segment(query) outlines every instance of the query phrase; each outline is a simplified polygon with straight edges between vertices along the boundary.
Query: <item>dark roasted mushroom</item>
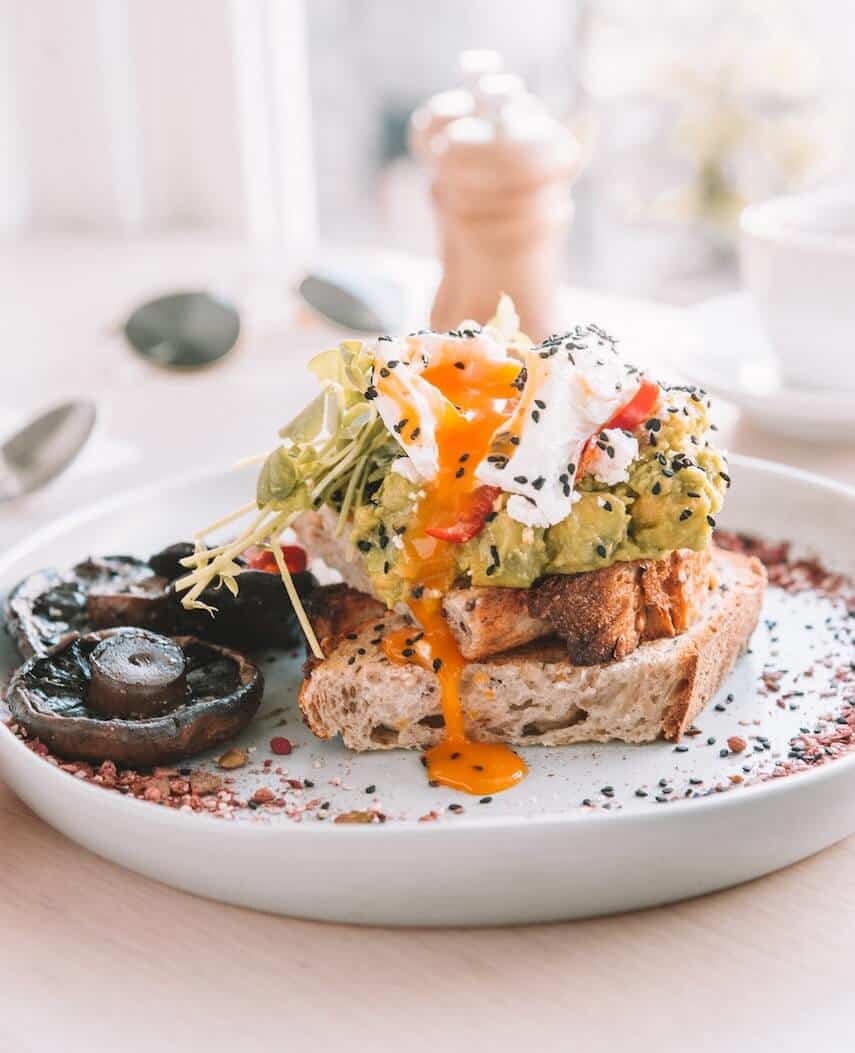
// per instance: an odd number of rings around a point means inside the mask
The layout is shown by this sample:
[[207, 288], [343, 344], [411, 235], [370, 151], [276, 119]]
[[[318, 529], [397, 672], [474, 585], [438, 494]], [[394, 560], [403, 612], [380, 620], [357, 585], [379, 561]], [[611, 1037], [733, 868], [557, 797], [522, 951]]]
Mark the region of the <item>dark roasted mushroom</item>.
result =
[[[116, 625], [120, 607], [124, 614], [136, 613], [138, 617], [146, 605], [133, 602], [140, 596], [160, 606], [161, 612], [167, 611], [166, 582], [162, 579], [155, 579], [151, 566], [140, 560], [126, 555], [100, 558], [90, 558], [62, 572], [51, 569], [36, 572], [18, 584], [10, 593], [5, 604], [6, 626], [22, 658], [44, 653], [72, 632], [83, 632], [93, 627], [90, 600], [95, 596], [94, 604], [97, 616], [110, 625]], [[124, 593], [134, 595], [129, 607], [124, 601], [118, 603], [109, 599]], [[155, 627], [155, 618], [147, 617], [143, 624]], [[111, 607], [115, 613], [114, 620], [107, 620]]]
[[[120, 628], [67, 637], [46, 654], [33, 657], [14, 674], [6, 699], [14, 719], [61, 757], [94, 761], [111, 760], [121, 765], [145, 768], [193, 755], [236, 736], [249, 722], [260, 704], [264, 681], [259, 669], [235, 651], [190, 637], [161, 638], [149, 632]], [[122, 667], [134, 654], [142, 654], [142, 637], [150, 657], [157, 648], [170, 657], [161, 676], [165, 693], [158, 715], [136, 718], [101, 715], [93, 706], [93, 685], [96, 693], [95, 706], [115, 712], [124, 704], [132, 712], [135, 706], [118, 700], [116, 684]], [[143, 703], [150, 713], [158, 707], [155, 691]], [[130, 694], [140, 698], [139, 682], [132, 685]], [[180, 653], [183, 666], [178, 676], [178, 664], [173, 647]]]
[[[180, 631], [240, 648], [252, 649], [266, 647], [290, 648], [298, 644], [301, 638], [301, 630], [286, 591], [278, 574], [248, 568], [238, 576], [239, 591], [235, 597], [225, 588], [214, 589], [210, 587], [201, 594], [201, 601], [217, 609], [214, 616], [203, 610], [186, 611], [180, 605], [175, 617]], [[306, 598], [318, 583], [310, 572], [303, 572], [291, 575], [300, 598]]]
[[[15, 587], [6, 602], [6, 625], [23, 659], [46, 652], [71, 632], [87, 632], [97, 629], [126, 626], [147, 628], [160, 633], [193, 635], [229, 646], [251, 649], [265, 647], [292, 647], [300, 641], [300, 628], [279, 575], [246, 568], [240, 576], [238, 597], [234, 597], [224, 588], [208, 588], [201, 597], [202, 601], [218, 610], [215, 618], [204, 611], [185, 611], [173, 583], [186, 572], [180, 561], [194, 551], [194, 545], [181, 541], [154, 554], [148, 562], [125, 556], [88, 559], [67, 571], [45, 570], [32, 575]], [[312, 574], [303, 572], [292, 575], [300, 598], [306, 597], [318, 583]]]
[[[238, 577], [238, 596], [233, 596], [227, 589], [210, 587], [203, 592], [200, 598], [203, 603], [217, 610], [214, 616], [203, 610], [185, 610], [181, 605], [181, 596], [171, 589], [174, 623], [177, 631], [240, 648], [291, 647], [299, 643], [301, 636], [300, 627], [278, 573], [254, 569], [247, 566]], [[194, 546], [180, 541], [151, 556], [149, 563], [156, 573], [173, 581], [188, 572], [180, 561], [194, 552]], [[301, 599], [305, 599], [319, 583], [311, 572], [301, 571], [292, 575], [296, 590]], [[236, 561], [245, 567], [243, 559]]]

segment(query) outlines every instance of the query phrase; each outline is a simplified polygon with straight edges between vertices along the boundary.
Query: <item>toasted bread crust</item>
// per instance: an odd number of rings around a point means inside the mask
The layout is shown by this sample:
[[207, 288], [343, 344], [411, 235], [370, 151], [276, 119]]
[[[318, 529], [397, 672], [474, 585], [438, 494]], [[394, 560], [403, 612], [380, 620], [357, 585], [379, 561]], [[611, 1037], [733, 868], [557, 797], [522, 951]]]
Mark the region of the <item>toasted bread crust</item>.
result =
[[[587, 741], [647, 742], [661, 736], [676, 740], [716, 692], [749, 639], [759, 617], [766, 578], [762, 565], [754, 558], [714, 550], [711, 566], [721, 586], [709, 594], [699, 618], [680, 637], [644, 642], [623, 660], [582, 667], [569, 660], [563, 643], [556, 639], [534, 642], [467, 665], [460, 683], [468, 734], [475, 740], [550, 745]], [[300, 693], [300, 704], [309, 727], [322, 739], [341, 734], [346, 746], [355, 750], [428, 747], [441, 738], [442, 722], [438, 681], [432, 673], [416, 666], [392, 664], [382, 651], [382, 636], [406, 623], [400, 615], [389, 612], [355, 632], [355, 639], [339, 638], [327, 652], [327, 659], [310, 667]]]
[[[675, 636], [685, 631], [696, 617], [709, 584], [709, 549], [698, 553], [684, 548], [657, 560], [636, 560], [580, 574], [550, 576], [530, 588], [485, 587], [481, 586], [454, 588], [443, 598], [443, 609], [464, 659], [477, 660], [535, 640], [556, 636], [566, 641], [568, 654], [574, 663], [588, 665], [626, 657], [643, 641]], [[359, 553], [342, 538], [334, 537], [335, 515], [326, 508], [304, 513], [295, 526], [303, 545], [341, 573], [347, 585], [370, 594], [371, 585]]]
[[587, 574], [553, 576], [529, 593], [527, 606], [531, 615], [544, 620], [555, 634], [566, 641], [570, 658], [574, 663], [587, 665], [624, 658], [645, 641], [674, 636], [685, 631], [697, 616], [710, 583], [709, 551], [678, 550], [659, 560], [641, 560], [616, 564]]

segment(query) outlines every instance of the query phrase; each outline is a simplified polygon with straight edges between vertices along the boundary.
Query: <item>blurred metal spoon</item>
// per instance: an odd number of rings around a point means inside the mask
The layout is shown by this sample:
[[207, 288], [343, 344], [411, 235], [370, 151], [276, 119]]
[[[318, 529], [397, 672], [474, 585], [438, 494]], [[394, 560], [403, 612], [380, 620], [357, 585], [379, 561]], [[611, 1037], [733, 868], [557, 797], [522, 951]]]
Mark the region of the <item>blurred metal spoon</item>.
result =
[[397, 333], [403, 327], [404, 301], [401, 285], [381, 275], [358, 270], [354, 267], [348, 270], [322, 268], [309, 273], [299, 284], [298, 291], [304, 300], [317, 314], [347, 330], [377, 334]]
[[4, 441], [0, 447], [0, 501], [10, 500], [38, 490], [63, 471], [75, 458], [86, 443], [92, 431], [96, 418], [96, 406], [88, 400], [77, 400], [60, 405], [38, 415]]

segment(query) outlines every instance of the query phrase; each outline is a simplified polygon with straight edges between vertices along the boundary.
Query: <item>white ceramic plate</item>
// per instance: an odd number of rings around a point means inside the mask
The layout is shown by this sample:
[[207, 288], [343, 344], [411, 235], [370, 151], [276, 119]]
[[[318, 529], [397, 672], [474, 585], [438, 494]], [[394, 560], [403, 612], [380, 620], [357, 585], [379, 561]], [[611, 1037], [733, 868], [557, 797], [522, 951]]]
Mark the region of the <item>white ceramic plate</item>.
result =
[[737, 405], [752, 421], [771, 433], [818, 441], [855, 440], [855, 415], [852, 408], [852, 395], [842, 391], [809, 389], [784, 383], [777, 362], [750, 297], [743, 292], [715, 297], [690, 309], [686, 320], [694, 326], [698, 337], [698, 346], [687, 351], [685, 344], [680, 344], [680, 354], [669, 363], [694, 382]]
[[[844, 688], [818, 660], [841, 645], [824, 623], [829, 608], [813, 594], [800, 597], [770, 591], [764, 620], [717, 701], [698, 719], [702, 734], [684, 741], [689, 750], [677, 753], [673, 744], [588, 746], [524, 750], [532, 774], [521, 786], [486, 803], [427, 785], [417, 755], [400, 752], [356, 756], [312, 738], [299, 719], [294, 697], [300, 658], [263, 656], [268, 685], [264, 707], [240, 744], [256, 747], [251, 765], [239, 771], [238, 789], [249, 795], [261, 785], [283, 786], [274, 769], [285, 761], [288, 777], [312, 779], [314, 789], [286, 791], [297, 810], [310, 794], [329, 802], [329, 814], [376, 807], [389, 817], [384, 824], [345, 826], [317, 820], [314, 810], [296, 818], [247, 810], [231, 820], [175, 811], [95, 787], [52, 767], [0, 726], [0, 775], [27, 804], [54, 827], [98, 854], [158, 880], [206, 896], [278, 913], [349, 922], [426, 925], [511, 923], [561, 919], [643, 907], [719, 889], [785, 866], [855, 831], [855, 757], [842, 757], [806, 773], [762, 781], [788, 751], [790, 738], [839, 706]], [[44, 565], [70, 563], [91, 552], [130, 551], [145, 555], [244, 501], [253, 484], [251, 472], [192, 477], [109, 501], [43, 529], [0, 560], [0, 587], [4, 591], [27, 572]], [[852, 540], [855, 490], [765, 462], [732, 458], [733, 485], [723, 524], [774, 538], [789, 536], [849, 574], [854, 572]], [[271, 734], [288, 735], [295, 752], [264, 770]], [[779, 694], [763, 694], [762, 673], [767, 667], [786, 667]], [[746, 752], [721, 758], [719, 751], [733, 734], [750, 742]], [[9, 641], [3, 639], [0, 665], [4, 677], [14, 661]], [[417, 822], [432, 810], [440, 814], [434, 822]]]

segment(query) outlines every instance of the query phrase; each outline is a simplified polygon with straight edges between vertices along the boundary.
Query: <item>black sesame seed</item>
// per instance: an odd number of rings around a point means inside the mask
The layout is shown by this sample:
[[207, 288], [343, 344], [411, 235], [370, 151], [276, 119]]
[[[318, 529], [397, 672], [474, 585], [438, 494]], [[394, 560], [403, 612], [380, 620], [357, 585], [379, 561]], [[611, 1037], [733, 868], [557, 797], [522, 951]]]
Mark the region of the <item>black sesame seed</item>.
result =
[[380, 372], [380, 377], [389, 377], [390, 373], [389, 369], [385, 367], [381, 367]]
[[691, 517], [692, 513], [691, 509], [685, 509], [681, 512], [679, 517], [680, 521], [684, 521]]
[[657, 495], [661, 492], [661, 483], [658, 481], [653, 484], [652, 490], [652, 494]]
[[469, 460], [470, 454], [468, 453], [463, 453], [458, 459], [459, 463], [465, 463]]
[[602, 506], [606, 511], [611, 512], [613, 508], [612, 504], [607, 500], [604, 500]]
[[465, 474], [465, 470], [462, 466], [457, 469], [455, 473], [455, 478], [462, 478]]
[[526, 485], [528, 481], [526, 476], [520, 475], [514, 477], [514, 481], [521, 485]]
[[539, 399], [534, 400], [536, 406], [543, 411], [546, 407], [546, 403], [543, 400]]
[[408, 658], [414, 656], [416, 652], [414, 648], [410, 647], [405, 647], [401, 652], [403, 656]]
[[674, 752], [683, 753], [688, 752], [689, 748], [687, 745], [678, 745], [674, 747]]
[[716, 524], [715, 518], [711, 515], [707, 515], [706, 520], [708, 524], [711, 528], [715, 528]]
[[421, 431], [420, 427], [416, 427], [411, 434], [411, 440], [416, 440], [419, 436]]
[[365, 793], [371, 795], [376, 794], [376, 786], [373, 784], [371, 784], [365, 788]]
[[432, 663], [432, 667], [434, 672], [439, 672], [442, 667], [442, 659], [438, 658], [434, 658]]
[[540, 419], [540, 411], [536, 409], [531, 412], [531, 417], [534, 422], [538, 423]]
[[613, 797], [615, 792], [613, 787], [609, 785], [602, 787], [600, 791], [602, 795], [610, 798]]
[[455, 361], [454, 366], [456, 368], [460, 370], [464, 370], [465, 368], [465, 363], [461, 361]]
[[656, 418], [651, 418], [645, 422], [644, 427], [648, 430], [654, 432], [658, 432], [661, 427], [661, 421]]
[[534, 489], [539, 491], [543, 486], [545, 482], [545, 477], [540, 476], [533, 480], [532, 485]]
[[486, 796], [479, 799], [479, 804], [487, 804], [491, 803], [493, 799], [492, 796]]
[[596, 548], [597, 554], [602, 558], [606, 558], [607, 554], [607, 548], [602, 544], [598, 544]]
[[635, 796], [642, 798], [648, 796], [648, 791], [642, 788], [635, 789]]

